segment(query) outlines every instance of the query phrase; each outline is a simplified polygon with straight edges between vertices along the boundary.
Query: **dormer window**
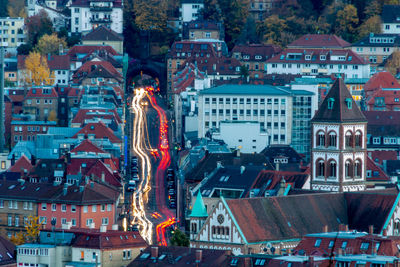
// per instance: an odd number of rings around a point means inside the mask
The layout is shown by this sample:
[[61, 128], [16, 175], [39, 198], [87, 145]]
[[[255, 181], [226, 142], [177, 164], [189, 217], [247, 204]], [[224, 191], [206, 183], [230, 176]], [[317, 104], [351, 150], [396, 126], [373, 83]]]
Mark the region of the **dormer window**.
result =
[[311, 60], [311, 55], [306, 55], [305, 58], [305, 60]]
[[345, 102], [346, 100], [346, 104], [348, 108], [348, 109], [352, 109], [352, 99], [350, 98], [346, 98]]
[[328, 109], [332, 110], [333, 109], [334, 101], [335, 101], [334, 98], [329, 98], [328, 101]]
[[262, 59], [262, 56], [260, 55], [256, 55], [255, 58], [256, 59], [258, 60]]
[[348, 59], [348, 61], [351, 61], [352, 60], [352, 56], [349, 56]]
[[320, 55], [320, 60], [322, 61], [326, 60], [326, 55]]
[[243, 59], [249, 59], [251, 57], [249, 55], [245, 55], [244, 54]]
[[284, 60], [285, 56], [286, 55], [281, 55], [280, 58], [280, 60]]

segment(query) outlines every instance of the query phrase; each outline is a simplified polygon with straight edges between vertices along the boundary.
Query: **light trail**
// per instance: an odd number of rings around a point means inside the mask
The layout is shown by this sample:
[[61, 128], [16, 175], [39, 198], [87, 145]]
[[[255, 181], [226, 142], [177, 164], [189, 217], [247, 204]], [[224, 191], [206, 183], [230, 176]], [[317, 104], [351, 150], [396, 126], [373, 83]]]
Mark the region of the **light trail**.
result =
[[176, 219], [173, 217], [157, 225], [156, 230], [157, 236], [157, 240], [158, 244], [163, 246], [167, 246], [167, 242], [165, 236], [165, 228], [166, 228], [175, 224], [176, 223], [177, 223]]
[[143, 88], [135, 89], [135, 90], [135, 95], [132, 101], [132, 108], [135, 115], [134, 117], [133, 130], [133, 150], [140, 160], [141, 168], [141, 178], [136, 189], [132, 195], [132, 211], [133, 219], [132, 224], [138, 224], [141, 236], [150, 244], [152, 244], [153, 226], [152, 222], [146, 217], [145, 206], [144, 206], [148, 201], [148, 194], [151, 189], [150, 183], [151, 173], [151, 162], [149, 157], [145, 152], [142, 145], [145, 144], [145, 139], [143, 130], [145, 126], [144, 121], [145, 115], [141, 103], [146, 94]]

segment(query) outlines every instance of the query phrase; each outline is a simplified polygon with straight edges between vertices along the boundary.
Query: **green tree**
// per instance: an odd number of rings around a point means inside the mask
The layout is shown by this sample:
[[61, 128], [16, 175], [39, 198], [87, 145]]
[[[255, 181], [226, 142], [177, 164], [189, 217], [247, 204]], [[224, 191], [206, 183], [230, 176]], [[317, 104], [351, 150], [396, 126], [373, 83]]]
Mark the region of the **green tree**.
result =
[[363, 23], [359, 26], [358, 31], [358, 39], [360, 39], [370, 34], [371, 33], [378, 34], [376, 33], [381, 33], [381, 20], [380, 16], [376, 15], [374, 16], [369, 18]]
[[258, 31], [260, 36], [262, 36], [262, 39], [267, 42], [276, 44], [281, 45], [282, 42], [281, 37], [281, 33], [287, 30], [288, 28], [286, 21], [280, 18], [276, 15], [271, 15], [264, 20], [262, 24], [259, 25]]
[[17, 49], [18, 55], [28, 55], [32, 50], [32, 46], [28, 43], [24, 44], [21, 44]]
[[35, 47], [38, 41], [43, 35], [48, 34], [52, 34], [53, 30], [53, 26], [51, 21], [47, 14], [44, 10], [40, 10], [38, 14], [27, 18], [26, 21], [27, 32], [28, 40], [29, 44], [33, 47]]
[[381, 3], [378, 2], [378, 0], [373, 0], [365, 7], [364, 12], [365, 18], [368, 19], [371, 17], [382, 14], [381, 13], [382, 7]]
[[0, 17], [8, 17], [8, 13], [7, 8], [3, 8], [6, 7], [7, 7], [8, 3], [8, 0], [0, 0]]
[[64, 38], [59, 38], [56, 33], [54, 33], [50, 35], [46, 34], [41, 37], [38, 42], [35, 48], [39, 53], [46, 55], [50, 54], [55, 55], [53, 54], [58, 54], [60, 45], [65, 49], [67, 45]]
[[183, 232], [181, 231], [177, 228], [174, 232], [170, 239], [170, 242], [172, 246], [177, 246], [188, 247], [190, 243], [189, 240], [188, 236]]
[[397, 75], [398, 72], [399, 74], [400, 64], [400, 52], [398, 51], [394, 51], [386, 61], [385, 65], [385, 69], [391, 73], [393, 75]]
[[357, 10], [353, 5], [349, 4], [344, 7], [344, 9], [337, 12], [336, 25], [335, 33], [342, 37], [343, 38], [350, 41], [353, 41], [359, 21], [357, 13]]
[[244, 65], [241, 65], [240, 68], [240, 75], [242, 79], [247, 79], [248, 75], [249, 77], [249, 72], [248, 68]]
[[218, 0], [204, 0], [204, 8], [200, 10], [200, 17], [204, 19], [204, 20], [215, 21], [222, 21], [222, 17], [221, 10], [219, 7], [219, 5]]
[[160, 31], [166, 28], [167, 24], [167, 1], [161, 0], [135, 0], [132, 5], [130, 11], [134, 13], [135, 17], [135, 23], [139, 29], [149, 31], [147, 30]]

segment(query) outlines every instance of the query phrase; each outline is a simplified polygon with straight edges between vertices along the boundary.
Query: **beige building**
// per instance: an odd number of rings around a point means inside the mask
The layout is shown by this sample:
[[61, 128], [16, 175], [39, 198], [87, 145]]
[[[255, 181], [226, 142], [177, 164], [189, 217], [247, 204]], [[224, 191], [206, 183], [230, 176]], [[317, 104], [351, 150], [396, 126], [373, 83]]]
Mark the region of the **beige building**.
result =
[[94, 29], [90, 32], [84, 36], [82, 38], [82, 44], [85, 45], [106, 45], [110, 46], [120, 54], [123, 54], [123, 36], [108, 28], [103, 26], [101, 26]]
[[25, 43], [26, 37], [25, 33], [24, 18], [20, 17], [17, 18], [3, 17], [0, 20], [0, 30], [1, 42], [2, 46], [6, 47], [6, 52], [15, 53], [18, 46]]

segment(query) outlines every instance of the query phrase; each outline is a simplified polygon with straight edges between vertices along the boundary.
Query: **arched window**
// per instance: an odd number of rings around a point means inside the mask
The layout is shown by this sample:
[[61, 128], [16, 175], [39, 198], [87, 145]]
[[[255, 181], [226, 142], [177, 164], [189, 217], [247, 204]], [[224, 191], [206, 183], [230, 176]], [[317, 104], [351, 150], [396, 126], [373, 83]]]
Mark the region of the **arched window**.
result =
[[225, 227], [225, 234], [228, 235], [229, 235], [229, 227]]
[[362, 147], [362, 135], [361, 131], [357, 131], [355, 137], [355, 146], [358, 147]]
[[216, 227], [214, 226], [212, 226], [212, 234], [215, 235], [216, 233]]
[[320, 147], [324, 147], [325, 145], [325, 133], [323, 131], [319, 131], [317, 134], [317, 146]]
[[196, 223], [192, 223], [192, 231], [193, 233], [197, 233], [197, 224]]
[[351, 131], [347, 131], [345, 135], [345, 141], [346, 149], [349, 148], [353, 147], [353, 133]]
[[345, 177], [353, 177], [352, 165], [353, 165], [351, 160], [347, 160], [345, 163]]
[[223, 227], [219, 227], [221, 228], [220, 232], [221, 230], [221, 235], [225, 235], [224, 230], [226, 229]]
[[361, 168], [361, 160], [356, 160], [354, 164], [354, 176], [357, 177], [361, 177], [361, 171], [362, 173]]
[[325, 162], [323, 160], [319, 160], [317, 163], [317, 176], [324, 177], [325, 175]]
[[337, 166], [336, 161], [332, 160], [329, 163], [329, 175], [327, 176], [332, 177], [336, 177], [337, 175]]
[[333, 131], [332, 130], [329, 134], [329, 147], [336, 147], [337, 140], [337, 136], [335, 132]]
[[217, 234], [220, 235], [221, 234], [220, 231], [220, 227], [217, 227]]

